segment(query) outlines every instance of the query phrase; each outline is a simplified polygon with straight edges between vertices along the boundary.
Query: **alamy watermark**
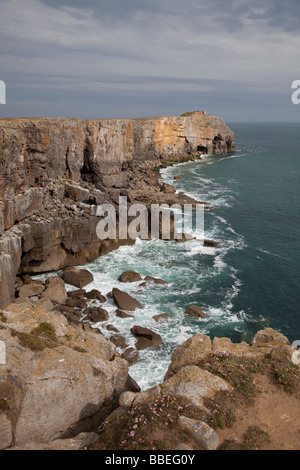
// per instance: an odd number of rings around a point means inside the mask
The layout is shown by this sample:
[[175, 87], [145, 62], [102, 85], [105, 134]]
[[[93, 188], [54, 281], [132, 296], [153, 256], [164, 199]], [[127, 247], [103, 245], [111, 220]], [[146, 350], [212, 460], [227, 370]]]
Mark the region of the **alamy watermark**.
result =
[[96, 215], [102, 219], [97, 223], [96, 231], [98, 238], [102, 240], [111, 239], [120, 239], [122, 240], [139, 238], [144, 240], [155, 239], [172, 240], [193, 239], [204, 240], [204, 206], [201, 204], [191, 205], [193, 204], [174, 204], [170, 206], [167, 204], [152, 204], [149, 206], [142, 204], [134, 204], [128, 205], [128, 201], [126, 196], [120, 196], [118, 211], [113, 204], [104, 204], [97, 206]]
[[291, 88], [297, 90], [293, 92], [291, 99], [293, 104], [296, 105], [300, 104], [300, 80], [296, 80], [292, 82], [292, 84]]
[[4, 81], [0, 80], [0, 104], [6, 104], [6, 86]]

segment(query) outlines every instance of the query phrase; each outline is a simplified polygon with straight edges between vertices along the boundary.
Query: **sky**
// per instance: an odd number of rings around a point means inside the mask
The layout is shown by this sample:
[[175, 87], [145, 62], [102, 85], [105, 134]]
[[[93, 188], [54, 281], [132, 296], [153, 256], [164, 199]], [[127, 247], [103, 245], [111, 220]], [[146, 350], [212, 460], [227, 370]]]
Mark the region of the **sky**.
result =
[[0, 117], [72, 117], [86, 119], [146, 117], [151, 116], [176, 116], [188, 111], [203, 110], [222, 117], [228, 122], [299, 122], [300, 106], [292, 103], [292, 82], [300, 79], [300, 0], [80, 0], [0, 0], [0, 79], [6, 84], [6, 104], [0, 104]]

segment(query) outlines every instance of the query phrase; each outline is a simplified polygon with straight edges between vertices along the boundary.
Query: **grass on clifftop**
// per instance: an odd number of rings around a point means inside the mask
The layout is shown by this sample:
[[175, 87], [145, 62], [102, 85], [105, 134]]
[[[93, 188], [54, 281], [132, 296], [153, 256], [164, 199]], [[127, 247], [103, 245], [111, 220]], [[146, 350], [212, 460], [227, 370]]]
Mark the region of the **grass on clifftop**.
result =
[[238, 443], [233, 440], [225, 440], [218, 450], [253, 450], [261, 448], [264, 444], [270, 442], [270, 437], [268, 433], [267, 433], [257, 426], [250, 426], [244, 435], [242, 443]]
[[42, 322], [28, 334], [28, 333], [19, 332], [14, 329], [11, 329], [12, 336], [17, 336], [19, 340], [21, 346], [29, 349], [33, 351], [43, 351], [46, 347], [51, 348], [58, 346], [57, 338], [54, 327], [50, 324], [46, 322]]
[[[300, 397], [300, 369], [284, 356], [275, 359], [268, 355], [258, 359], [238, 357], [228, 353], [218, 352], [197, 360], [192, 363], [228, 381], [233, 387], [233, 391], [225, 391], [217, 393], [214, 399], [205, 399], [204, 404], [210, 413], [206, 413], [190, 403], [185, 398], [166, 395], [159, 395], [154, 399], [152, 404], [120, 408], [103, 423], [98, 430], [99, 440], [90, 446], [91, 450], [175, 450], [179, 444], [184, 444], [194, 449], [199, 449], [199, 444], [181, 429], [177, 423], [179, 416], [183, 415], [192, 419], [204, 421], [215, 430], [230, 428], [237, 423], [236, 412], [237, 408], [242, 409], [252, 408], [260, 391], [255, 382], [255, 374], [267, 375], [272, 383], [288, 394], [294, 394]], [[218, 450], [247, 450], [258, 449], [265, 446], [270, 442], [271, 438], [266, 432], [254, 423], [250, 426], [238, 443], [230, 439], [224, 441]]]
[[206, 370], [224, 379], [231, 384], [235, 391], [239, 393], [250, 402], [257, 392], [257, 389], [253, 382], [255, 373], [268, 374], [272, 381], [283, 388], [286, 393], [292, 394], [300, 391], [300, 370], [298, 366], [292, 363], [291, 359], [283, 354], [280, 358], [273, 359], [269, 354], [260, 359], [254, 359], [242, 357], [238, 357], [233, 354], [226, 352], [217, 352], [194, 361], [194, 365]]
[[188, 445], [195, 444], [191, 438], [177, 426], [178, 417], [183, 414], [188, 417], [195, 419], [200, 419], [199, 416], [204, 417], [204, 413], [194, 406], [187, 399], [165, 395], [158, 395], [154, 400], [153, 404], [147, 405], [139, 405], [129, 408], [119, 408], [116, 414], [102, 423], [98, 431], [100, 439], [91, 446], [91, 450], [166, 450], [175, 449], [180, 444], [184, 443]]

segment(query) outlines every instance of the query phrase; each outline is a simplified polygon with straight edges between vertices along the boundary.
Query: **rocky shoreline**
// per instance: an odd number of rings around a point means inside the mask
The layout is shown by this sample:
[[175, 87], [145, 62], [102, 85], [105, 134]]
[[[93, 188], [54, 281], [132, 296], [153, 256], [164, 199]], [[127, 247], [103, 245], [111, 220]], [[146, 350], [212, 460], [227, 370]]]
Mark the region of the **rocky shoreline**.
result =
[[[0, 340], [5, 346], [5, 359], [0, 365], [0, 449], [175, 449], [216, 449], [227, 439], [216, 431], [214, 418], [219, 396], [223, 394], [223, 401], [237, 398], [241, 406], [249, 406], [246, 397], [255, 368], [273, 384], [293, 390], [298, 400], [299, 384], [299, 368], [293, 369], [291, 358], [295, 352], [287, 338], [270, 328], [257, 333], [250, 344], [232, 344], [228, 338], [210, 338], [205, 335], [195, 335], [175, 350], [163, 383], [143, 392], [130, 376], [130, 366], [138, 360], [140, 350], [160, 347], [162, 340], [159, 334], [141, 325], [131, 326], [131, 333], [136, 339], [135, 348], [130, 347], [119, 333], [117, 323], [105, 326], [112, 334], [109, 341], [101, 333], [101, 323], [110, 319], [103, 304], [109, 299], [114, 303], [117, 318], [131, 318], [141, 305], [136, 299], [113, 285], [110, 293], [87, 289], [94, 276], [85, 269], [74, 268], [135, 240], [100, 240], [96, 234], [96, 208], [101, 204], [111, 204], [118, 210], [119, 196], [126, 196], [130, 204], [196, 204], [194, 200], [160, 181], [159, 169], [174, 163], [198, 159], [205, 153], [226, 153], [235, 149], [233, 133], [220, 118], [197, 112], [187, 116], [130, 120], [81, 121], [73, 119], [30, 119], [0, 120], [0, 312]], [[167, 287], [165, 280], [129, 271], [120, 273], [119, 283], [138, 282], [141, 289], [150, 284]], [[201, 319], [207, 314], [200, 306], [187, 304], [186, 314]], [[33, 280], [31, 275], [49, 271], [60, 271], [45, 281]], [[168, 314], [162, 313], [153, 317], [156, 322], [168, 321]], [[206, 246], [215, 246], [218, 242], [205, 239]], [[248, 374], [237, 375], [241, 364]], [[152, 433], [161, 437], [155, 442], [149, 438]], [[245, 381], [247, 393], [238, 389]], [[212, 209], [207, 202], [201, 201], [206, 210]], [[224, 367], [215, 367], [219, 360]], [[226, 422], [230, 413], [226, 408]]]
[[[1, 365], [0, 400], [0, 448], [16, 450], [69, 450], [89, 449], [94, 450], [143, 449], [212, 450], [220, 448], [238, 448], [236, 440], [243, 449], [245, 444], [240, 433], [245, 430], [245, 422], [235, 416], [249, 414], [249, 425], [255, 420], [256, 425], [246, 429], [258, 438], [267, 438], [255, 443], [255, 448], [266, 445], [274, 449], [271, 431], [276, 423], [276, 436], [280, 427], [282, 448], [298, 448], [291, 438], [298, 424], [300, 368], [292, 363], [294, 351], [286, 337], [270, 328], [258, 332], [250, 343], [233, 344], [229, 338], [210, 338], [202, 333], [191, 337], [174, 351], [164, 382], [142, 392], [129, 374], [130, 362], [117, 352], [117, 346], [103, 337], [97, 328], [93, 328], [88, 322], [71, 321], [58, 311], [48, 311], [37, 305], [23, 303], [10, 305], [0, 312], [0, 340], [6, 343], [6, 363]], [[256, 404], [261, 398], [262, 393], [266, 395], [267, 405], [275, 405], [265, 421], [256, 413]], [[149, 341], [149, 334], [142, 329], [133, 332], [140, 339]], [[268, 385], [274, 387], [271, 394], [262, 389], [262, 377]], [[236, 437], [228, 440], [232, 426]], [[150, 347], [158, 347], [160, 342], [154, 342]], [[280, 406], [275, 407], [277, 399]]]

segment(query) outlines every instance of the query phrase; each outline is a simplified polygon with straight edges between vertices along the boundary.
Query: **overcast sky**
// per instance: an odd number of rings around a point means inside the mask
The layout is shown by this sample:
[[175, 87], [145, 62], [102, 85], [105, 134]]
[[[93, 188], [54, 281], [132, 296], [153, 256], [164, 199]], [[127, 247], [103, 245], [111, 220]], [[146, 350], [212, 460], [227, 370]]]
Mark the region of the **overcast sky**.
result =
[[28, 116], [94, 118], [111, 118], [178, 115], [191, 110], [205, 110], [210, 114], [222, 116], [227, 122], [242, 121], [299, 121], [300, 107], [291, 104], [292, 82], [300, 78], [300, 0], [66, 0], [0, 0], [0, 79], [6, 82], [7, 105], [0, 104], [0, 117]]

